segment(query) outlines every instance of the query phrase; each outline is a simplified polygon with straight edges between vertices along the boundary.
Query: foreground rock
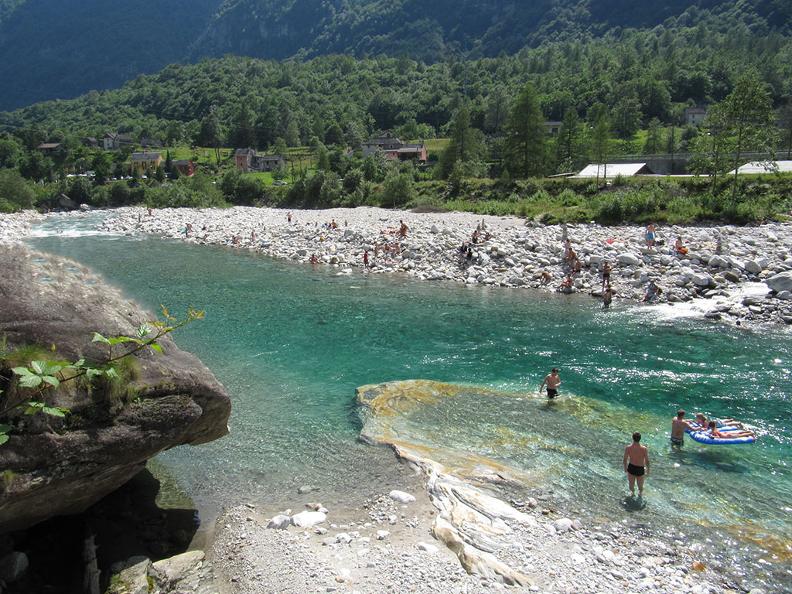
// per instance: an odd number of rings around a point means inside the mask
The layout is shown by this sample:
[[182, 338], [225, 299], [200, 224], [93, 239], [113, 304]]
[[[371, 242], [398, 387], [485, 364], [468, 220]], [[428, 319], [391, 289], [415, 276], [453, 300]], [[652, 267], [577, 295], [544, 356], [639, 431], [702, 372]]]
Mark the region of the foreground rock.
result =
[[130, 558], [122, 567], [117, 567], [106, 594], [139, 594], [164, 593], [218, 594], [211, 564], [207, 562], [203, 551], [190, 551], [173, 557], [155, 562], [143, 557]]
[[[294, 211], [290, 225], [285, 210], [236, 207], [222, 210], [162, 209], [149, 214], [142, 208], [119, 209], [104, 223], [104, 231], [119, 233], [150, 233], [200, 244], [215, 244], [254, 250], [271, 256], [307, 263], [313, 259], [344, 274], [364, 265], [363, 252], [368, 251], [369, 273], [404, 273], [423, 280], [444, 280], [479, 285], [558, 290], [567, 273], [572, 272], [572, 285], [565, 292], [587, 294], [600, 299], [602, 287], [601, 269], [606, 261], [612, 266], [611, 283], [617, 298], [641, 302], [651, 281], [661, 288], [657, 303], [696, 303], [699, 315], [716, 319], [752, 322], [792, 323], [792, 300], [785, 299], [784, 288], [772, 290], [765, 282], [774, 277], [779, 288], [781, 275], [792, 270], [792, 224], [771, 224], [758, 227], [664, 227], [658, 232], [663, 244], [647, 247], [641, 226], [602, 227], [598, 225], [541, 226], [513, 217], [481, 217], [466, 213], [419, 214], [370, 208]], [[582, 267], [575, 273], [565, 264], [562, 238], [567, 235]], [[747, 289], [760, 300], [752, 306], [741, 303]], [[673, 248], [678, 236], [689, 250], [683, 256]], [[402, 219], [410, 230], [403, 239], [397, 232]], [[473, 245], [472, 234], [478, 226], [480, 240]], [[459, 250], [466, 243], [470, 252]]]
[[[116, 388], [94, 388], [92, 395], [74, 382], [62, 386], [49, 399], [50, 404], [71, 410], [66, 419], [25, 416], [20, 409], [7, 413], [4, 422], [14, 427], [9, 441], [0, 448], [0, 465], [10, 479], [0, 483], [0, 533], [23, 528], [55, 515], [80, 513], [142, 470], [148, 458], [177, 445], [205, 443], [226, 435], [231, 403], [222, 386], [197, 358], [180, 350], [168, 336], [161, 341], [163, 355], [148, 352], [135, 356], [126, 383]], [[139, 325], [153, 318], [85, 269], [69, 261], [34, 253], [19, 245], [0, 248], [0, 332], [10, 349], [24, 345], [38, 345], [41, 351], [37, 356], [102, 361], [106, 353], [90, 340], [94, 331], [107, 335], [133, 335]], [[0, 399], [13, 397], [14, 388], [7, 385]], [[49, 352], [50, 344], [55, 346], [56, 353]]]

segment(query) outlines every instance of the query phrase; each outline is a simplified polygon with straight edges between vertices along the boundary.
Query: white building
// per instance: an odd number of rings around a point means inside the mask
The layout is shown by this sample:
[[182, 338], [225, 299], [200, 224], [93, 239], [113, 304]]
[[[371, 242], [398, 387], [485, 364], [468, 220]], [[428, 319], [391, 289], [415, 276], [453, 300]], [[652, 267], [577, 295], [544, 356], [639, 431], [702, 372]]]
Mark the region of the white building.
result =
[[[781, 161], [760, 161], [750, 162], [743, 165], [736, 170], [737, 175], [744, 174], [763, 174], [784, 173], [788, 173], [792, 172], [792, 160], [783, 160]], [[735, 175], [735, 170], [731, 170], [728, 175]]]
[[654, 173], [646, 163], [615, 163], [613, 164], [589, 164], [577, 174], [571, 177], [576, 178], [589, 178], [612, 179], [618, 177], [632, 177], [638, 175], [653, 175]]

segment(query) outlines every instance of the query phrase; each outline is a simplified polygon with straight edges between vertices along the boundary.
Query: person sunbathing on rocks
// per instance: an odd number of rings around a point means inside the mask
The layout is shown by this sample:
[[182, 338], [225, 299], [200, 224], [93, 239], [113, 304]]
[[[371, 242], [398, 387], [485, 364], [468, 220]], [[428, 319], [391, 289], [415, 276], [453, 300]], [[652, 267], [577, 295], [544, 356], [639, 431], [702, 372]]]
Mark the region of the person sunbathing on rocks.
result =
[[678, 236], [675, 242], [675, 250], [678, 255], [686, 255], [689, 251], [687, 247], [683, 245], [682, 237]]
[[548, 284], [552, 281], [552, 275], [547, 270], [543, 270], [541, 273], [541, 284], [546, 286]]
[[559, 291], [563, 293], [571, 293], [573, 289], [573, 280], [571, 276], [567, 275], [559, 287]]

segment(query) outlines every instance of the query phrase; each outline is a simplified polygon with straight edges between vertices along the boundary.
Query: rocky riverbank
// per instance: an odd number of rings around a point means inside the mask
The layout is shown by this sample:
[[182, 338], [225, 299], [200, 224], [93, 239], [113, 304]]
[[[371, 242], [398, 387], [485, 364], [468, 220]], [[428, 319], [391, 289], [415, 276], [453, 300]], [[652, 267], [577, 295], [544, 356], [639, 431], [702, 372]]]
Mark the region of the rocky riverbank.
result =
[[[250, 506], [231, 509], [218, 519], [213, 554], [214, 569], [229, 594], [348, 592], [379, 594], [386, 592], [413, 592], [430, 594], [494, 592], [673, 592], [716, 593], [747, 591], [706, 567], [682, 536], [676, 540], [656, 538], [643, 527], [626, 521], [587, 526], [575, 519], [561, 516], [549, 504], [532, 499], [518, 503], [513, 518], [491, 518], [491, 527], [510, 531], [508, 542], [493, 540], [490, 545], [503, 561], [515, 567], [520, 577], [517, 582], [500, 574], [467, 573], [453, 553], [435, 538], [437, 513], [425, 492], [406, 493], [395, 491], [366, 502], [361, 509], [318, 511], [287, 510], [273, 515]], [[461, 515], [455, 519], [461, 527], [467, 520]]]
[[[148, 233], [195, 243], [219, 245], [254, 250], [278, 258], [336, 267], [342, 274], [364, 265], [364, 252], [368, 252], [368, 273], [404, 273], [420, 279], [557, 291], [569, 275], [567, 292], [602, 297], [602, 269], [606, 261], [613, 269], [610, 280], [616, 300], [642, 301], [651, 282], [661, 289], [655, 302], [663, 304], [692, 304], [688, 309], [696, 315], [739, 322], [792, 324], [792, 224], [771, 224], [758, 227], [665, 227], [658, 230], [659, 245], [646, 246], [643, 228], [634, 226], [603, 227], [598, 225], [542, 226], [512, 217], [481, 217], [466, 213], [413, 213], [370, 208], [294, 211], [281, 210], [238, 207], [220, 210], [121, 208], [105, 221], [103, 230], [118, 233]], [[563, 237], [567, 236], [581, 265], [577, 272], [565, 262]], [[689, 251], [682, 256], [673, 247], [678, 236]], [[408, 226], [405, 238], [399, 235], [401, 220]], [[476, 244], [472, 236], [478, 228]]]
[[31, 223], [42, 220], [44, 216], [33, 210], [29, 211], [24, 211], [20, 213], [6, 214], [0, 214], [0, 245], [15, 243], [29, 234]]

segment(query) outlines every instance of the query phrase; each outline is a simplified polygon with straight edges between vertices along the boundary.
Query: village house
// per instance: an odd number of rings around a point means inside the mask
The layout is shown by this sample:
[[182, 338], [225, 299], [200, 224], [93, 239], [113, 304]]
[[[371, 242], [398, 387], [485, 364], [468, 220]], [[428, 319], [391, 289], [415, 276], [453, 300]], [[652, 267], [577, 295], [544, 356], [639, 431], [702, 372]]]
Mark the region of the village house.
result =
[[693, 126], [698, 126], [703, 123], [707, 115], [707, 111], [706, 107], [694, 106], [685, 109], [684, 114], [686, 125]]
[[424, 143], [411, 144], [403, 143], [399, 138], [387, 136], [368, 139], [370, 140], [361, 144], [363, 156], [367, 157], [374, 154], [381, 153], [387, 160], [402, 161], [413, 160], [424, 164], [428, 159], [427, 149]]
[[196, 171], [195, 164], [190, 160], [173, 160], [172, 163], [172, 168], [178, 172], [180, 176], [187, 177], [192, 177]]
[[144, 136], [140, 138], [140, 146], [145, 149], [146, 148], [162, 148], [163, 144], [160, 140], [153, 138]]
[[84, 146], [88, 148], [98, 148], [99, 144], [99, 141], [94, 137], [84, 137], [82, 140], [83, 147]]
[[545, 121], [543, 124], [548, 135], [553, 136], [557, 136], [560, 132], [561, 127], [563, 122], [557, 121]]
[[130, 158], [130, 171], [143, 175], [154, 171], [163, 164], [163, 159], [160, 153], [156, 152], [133, 152]]
[[254, 149], [248, 148], [243, 149], [236, 149], [234, 154], [235, 164], [238, 170], [244, 172], [270, 172], [286, 166], [285, 158], [281, 155], [258, 155]]
[[134, 142], [131, 136], [127, 134], [113, 133], [108, 132], [102, 137], [102, 145], [104, 150], [117, 150], [124, 147], [134, 146]]
[[50, 155], [51, 156], [60, 153], [64, 150], [61, 143], [42, 143], [36, 147], [39, 151], [46, 155]]

